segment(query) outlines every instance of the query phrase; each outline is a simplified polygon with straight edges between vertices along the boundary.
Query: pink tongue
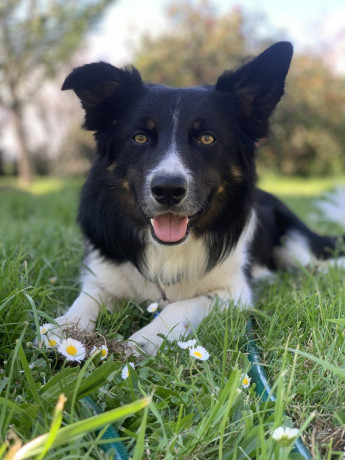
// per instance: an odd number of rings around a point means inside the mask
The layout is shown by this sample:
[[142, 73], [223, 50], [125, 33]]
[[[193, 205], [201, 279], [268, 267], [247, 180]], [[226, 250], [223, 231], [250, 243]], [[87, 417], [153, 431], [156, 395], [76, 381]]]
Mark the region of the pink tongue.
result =
[[161, 215], [155, 216], [151, 221], [153, 226], [154, 232], [158, 239], [164, 242], [176, 242], [182, 239], [185, 235], [187, 231], [188, 217], [169, 213]]

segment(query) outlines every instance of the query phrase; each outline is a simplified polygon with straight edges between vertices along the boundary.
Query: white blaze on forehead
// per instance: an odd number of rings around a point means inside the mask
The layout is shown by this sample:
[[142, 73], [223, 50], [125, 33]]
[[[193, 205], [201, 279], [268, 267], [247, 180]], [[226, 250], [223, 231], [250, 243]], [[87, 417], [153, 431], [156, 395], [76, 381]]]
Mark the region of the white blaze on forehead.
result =
[[178, 98], [176, 104], [175, 109], [173, 113], [173, 119], [172, 134], [171, 143], [172, 145], [177, 144], [177, 138], [176, 140], [177, 130], [178, 126], [180, 117], [180, 106], [179, 108], [180, 102], [180, 98]]
[[164, 155], [162, 159], [152, 171], [151, 176], [152, 177], [157, 174], [161, 174], [174, 175], [179, 174], [183, 176], [188, 178], [191, 174], [190, 172], [183, 163], [179, 150], [178, 143], [178, 129], [180, 121], [180, 96], [176, 102], [172, 115], [171, 133], [170, 142], [169, 146]]

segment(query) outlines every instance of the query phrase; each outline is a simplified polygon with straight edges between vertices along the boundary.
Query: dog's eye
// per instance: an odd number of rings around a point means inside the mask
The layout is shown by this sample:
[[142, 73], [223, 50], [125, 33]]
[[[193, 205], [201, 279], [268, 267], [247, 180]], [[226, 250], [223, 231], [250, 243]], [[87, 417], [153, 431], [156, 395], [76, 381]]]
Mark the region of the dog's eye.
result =
[[141, 133], [137, 133], [133, 138], [134, 142], [136, 142], [138, 144], [144, 144], [148, 142], [148, 138], [145, 134]]
[[204, 133], [206, 134], [201, 135], [198, 140], [199, 142], [197, 143], [200, 143], [204, 145], [209, 145], [215, 142], [215, 138], [212, 134], [208, 133]]

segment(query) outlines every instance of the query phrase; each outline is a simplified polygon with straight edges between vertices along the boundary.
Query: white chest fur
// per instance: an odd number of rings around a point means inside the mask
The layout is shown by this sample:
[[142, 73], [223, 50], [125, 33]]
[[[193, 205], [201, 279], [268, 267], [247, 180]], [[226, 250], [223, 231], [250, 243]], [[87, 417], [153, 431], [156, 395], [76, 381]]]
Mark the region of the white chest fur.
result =
[[248, 260], [247, 247], [253, 231], [255, 218], [253, 217], [245, 230], [236, 246], [225, 260], [205, 274], [205, 269], [207, 262], [207, 250], [203, 238], [195, 238], [192, 234], [183, 244], [171, 246], [161, 245], [153, 241], [149, 242], [146, 253], [146, 269], [142, 274], [130, 263], [117, 264], [107, 261], [95, 250], [88, 255], [85, 262], [89, 269], [82, 275], [83, 291], [87, 291], [92, 286], [104, 291], [108, 296], [116, 299], [131, 298], [139, 302], [146, 300], [158, 300], [162, 298], [162, 290], [170, 303], [206, 294], [220, 290], [227, 291], [232, 299], [236, 302], [251, 303], [251, 293], [244, 272]]

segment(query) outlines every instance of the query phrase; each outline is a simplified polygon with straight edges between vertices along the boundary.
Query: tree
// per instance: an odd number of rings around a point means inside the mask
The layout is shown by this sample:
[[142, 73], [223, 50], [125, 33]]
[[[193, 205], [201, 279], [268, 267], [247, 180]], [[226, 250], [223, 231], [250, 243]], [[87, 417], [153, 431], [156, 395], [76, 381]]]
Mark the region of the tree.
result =
[[75, 2], [68, 0], [3, 0], [0, 5], [0, 105], [12, 115], [18, 148], [18, 171], [20, 179], [25, 183], [31, 180], [30, 155], [28, 144], [28, 133], [24, 122], [26, 107], [34, 101], [36, 92], [40, 89], [45, 79], [54, 77], [63, 64], [67, 63], [80, 47], [85, 36], [101, 17], [105, 10], [114, 0], [85, 0], [81, 2]]
[[[238, 66], [260, 47], [264, 40], [259, 40], [256, 32], [257, 22], [254, 18], [246, 17], [241, 8], [236, 7], [227, 13], [220, 16], [214, 5], [208, 0], [202, 0], [197, 3], [186, 1], [180, 1], [171, 3], [167, 10], [170, 26], [166, 32], [155, 38], [145, 35], [137, 52], [134, 63], [140, 70], [145, 80], [158, 82], [174, 86], [188, 86], [215, 83], [217, 78], [224, 69], [234, 68]], [[248, 38], [252, 36], [257, 39], [253, 42]]]
[[260, 152], [260, 165], [264, 168], [270, 168], [285, 174], [314, 175], [336, 175], [344, 172], [345, 142], [345, 76], [336, 75], [320, 56], [305, 53], [295, 54], [287, 80], [286, 94], [278, 106], [271, 124], [271, 134], [269, 140], [262, 148]]

